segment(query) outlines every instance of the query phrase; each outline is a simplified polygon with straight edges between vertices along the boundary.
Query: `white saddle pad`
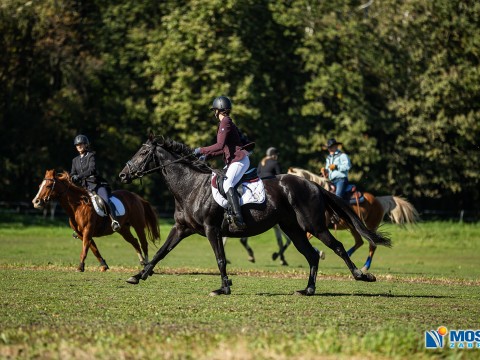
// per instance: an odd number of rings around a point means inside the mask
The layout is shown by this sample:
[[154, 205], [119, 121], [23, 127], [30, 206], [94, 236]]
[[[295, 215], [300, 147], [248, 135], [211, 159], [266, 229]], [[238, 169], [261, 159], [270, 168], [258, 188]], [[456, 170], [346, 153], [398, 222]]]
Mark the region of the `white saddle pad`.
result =
[[[251, 203], [255, 203], [262, 204], [265, 200], [265, 192], [264, 185], [261, 179], [256, 180], [258, 181], [250, 182], [242, 182], [242, 195], [239, 202], [241, 206], [247, 204]], [[217, 188], [212, 185], [212, 194], [215, 200], [218, 204], [224, 208], [227, 208], [228, 204], [228, 200], [223, 197], [220, 193]], [[212, 180], [215, 175], [216, 174], [212, 174]]]
[[[115, 208], [115, 216], [121, 216], [125, 215], [125, 208], [122, 202], [117, 198], [113, 196], [108, 199], [114, 204]], [[94, 195], [90, 195], [92, 203], [96, 212], [99, 216], [104, 217], [107, 215], [99, 205], [97, 200], [96, 197], [100, 197], [98, 195]]]

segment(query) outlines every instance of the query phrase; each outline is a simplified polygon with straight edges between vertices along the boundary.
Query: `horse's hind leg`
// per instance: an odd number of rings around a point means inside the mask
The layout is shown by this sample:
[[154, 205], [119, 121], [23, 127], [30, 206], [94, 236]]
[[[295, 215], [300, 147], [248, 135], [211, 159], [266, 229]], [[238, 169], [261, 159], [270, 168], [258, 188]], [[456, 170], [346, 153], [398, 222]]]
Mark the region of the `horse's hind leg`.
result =
[[328, 229], [323, 230], [313, 234], [318, 238], [327, 246], [335, 252], [338, 256], [342, 258], [351, 272], [356, 281], [357, 280], [371, 282], [376, 281], [375, 275], [368, 273], [364, 273], [356, 267], [348, 255], [342, 243], [335, 239]]
[[354, 252], [363, 245], [364, 242], [361, 236], [355, 229], [351, 229], [351, 232], [354, 238], [355, 242], [354, 246], [347, 251], [348, 256], [350, 256], [351, 257]]
[[248, 261], [255, 263], [255, 259], [253, 249], [249, 246], [248, 241], [248, 237], [244, 237], [240, 238], [240, 240], [241, 243], [247, 251], [247, 252], [249, 256]]
[[374, 252], [375, 254], [376, 247], [374, 247], [370, 245], [369, 252], [369, 256], [368, 256], [366, 261], [364, 265], [361, 270], [363, 272], [364, 272], [368, 271], [371, 265], [373, 258]]
[[286, 235], [290, 238], [293, 243], [298, 251], [305, 257], [309, 264], [310, 270], [308, 282], [307, 286], [304, 290], [300, 290], [295, 293], [301, 295], [305, 295], [309, 296], [314, 295], [315, 291], [317, 273], [320, 256], [318, 252], [314, 248], [308, 240], [305, 232], [300, 227], [296, 226], [295, 228], [289, 227], [282, 227], [282, 229]]
[[291, 242], [290, 238], [286, 235], [285, 236], [286, 240], [284, 245], [283, 242], [282, 235], [280, 227], [277, 225], [274, 226], [274, 231], [276, 236], [277, 242], [279, 249], [279, 251], [272, 254], [272, 260], [276, 260], [279, 256], [281, 261], [281, 265], [285, 266], [289, 266], [288, 265], [284, 256], [284, 253], [291, 243]]

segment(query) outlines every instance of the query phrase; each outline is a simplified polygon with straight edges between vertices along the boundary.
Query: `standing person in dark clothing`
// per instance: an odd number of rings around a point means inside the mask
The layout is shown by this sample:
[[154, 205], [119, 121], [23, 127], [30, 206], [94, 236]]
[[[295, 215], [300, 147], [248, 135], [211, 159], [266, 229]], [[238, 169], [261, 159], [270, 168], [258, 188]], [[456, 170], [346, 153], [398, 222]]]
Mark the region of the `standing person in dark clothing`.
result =
[[278, 152], [276, 148], [271, 147], [266, 150], [266, 155], [259, 163], [257, 167], [257, 173], [260, 178], [272, 177], [281, 173], [281, 169], [278, 160]]
[[80, 156], [75, 157], [72, 162], [72, 168], [70, 174], [72, 181], [85, 188], [96, 193], [103, 199], [106, 209], [107, 214], [112, 220], [111, 226], [114, 231], [120, 230], [120, 225], [116, 218], [112, 210], [109, 202], [109, 198], [111, 195], [111, 190], [107, 181], [99, 175], [96, 168], [95, 153], [89, 150], [90, 143], [86, 135], [77, 135], [74, 140], [74, 144]]
[[250, 163], [249, 156], [249, 152], [245, 150], [241, 140], [240, 133], [238, 129], [230, 117], [232, 106], [230, 99], [225, 96], [221, 96], [214, 99], [211, 110], [213, 110], [216, 118], [219, 122], [217, 133], [217, 142], [211, 146], [195, 148], [194, 154], [201, 159], [205, 160], [211, 157], [223, 155], [226, 170], [225, 179], [223, 185], [227, 198], [229, 204], [233, 212], [233, 220], [238, 229], [245, 229], [246, 227], [241, 211], [238, 194], [233, 188], [240, 180], [244, 173], [248, 170]]

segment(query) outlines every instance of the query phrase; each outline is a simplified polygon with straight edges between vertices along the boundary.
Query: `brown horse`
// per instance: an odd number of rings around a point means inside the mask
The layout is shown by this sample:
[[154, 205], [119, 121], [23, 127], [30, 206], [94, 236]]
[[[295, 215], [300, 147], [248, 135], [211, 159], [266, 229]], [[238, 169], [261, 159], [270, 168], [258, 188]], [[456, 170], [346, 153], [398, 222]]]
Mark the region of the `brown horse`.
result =
[[[39, 191], [32, 201], [35, 208], [41, 209], [52, 199], [57, 199], [68, 216], [71, 227], [83, 242], [83, 246], [80, 258], [80, 263], [77, 270], [83, 272], [85, 267], [85, 260], [89, 247], [100, 263], [101, 271], [106, 271], [108, 266], [99, 251], [93, 237], [102, 237], [113, 233], [109, 218], [98, 215], [94, 208], [88, 192], [84, 188], [76, 186], [71, 180], [69, 174], [65, 172], [58, 174], [53, 170], [47, 170], [44, 178], [39, 187]], [[161, 239], [156, 215], [152, 206], [138, 195], [124, 190], [113, 191], [112, 195], [121, 201], [125, 209], [125, 214], [118, 217], [121, 227], [119, 231], [123, 238], [135, 248], [141, 264], [148, 264], [148, 244], [145, 229], [147, 230], [149, 240], [154, 244], [156, 239]], [[130, 227], [134, 228], [140, 242], [132, 235]]]
[[[377, 197], [367, 192], [363, 192], [364, 201], [350, 206], [361, 219], [369, 230], [377, 230], [385, 215], [389, 214], [391, 221], [396, 224], [412, 224], [417, 222], [419, 217], [418, 213], [412, 204], [402, 197], [392, 195]], [[290, 167], [287, 174], [292, 174], [309, 180], [318, 184], [327, 190], [332, 191], [331, 182], [324, 177], [315, 174], [306, 170], [299, 168]], [[364, 242], [362, 238], [355, 229], [350, 229], [355, 240], [355, 245], [346, 252], [350, 257]], [[360, 270], [365, 271], [370, 268], [372, 260], [376, 247], [371, 245], [369, 249], [369, 254], [363, 268]], [[338, 230], [348, 229], [343, 221], [341, 220], [333, 226]], [[282, 252], [287, 248], [285, 247]]]

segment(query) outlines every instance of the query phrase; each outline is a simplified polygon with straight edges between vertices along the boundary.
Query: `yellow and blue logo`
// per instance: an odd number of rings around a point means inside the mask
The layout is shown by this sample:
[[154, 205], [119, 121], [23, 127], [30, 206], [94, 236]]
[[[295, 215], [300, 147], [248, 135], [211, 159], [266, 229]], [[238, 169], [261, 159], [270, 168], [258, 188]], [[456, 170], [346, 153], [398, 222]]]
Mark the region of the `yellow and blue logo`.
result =
[[448, 348], [453, 349], [480, 349], [480, 330], [465, 329], [452, 329], [448, 330], [445, 326], [441, 326], [436, 330], [425, 331], [425, 349], [442, 349], [444, 346], [448, 338]]
[[443, 348], [445, 341], [444, 342], [445, 336], [448, 332], [448, 330], [445, 326], [441, 326], [436, 330], [425, 331], [425, 347], [428, 349], [436, 349]]

